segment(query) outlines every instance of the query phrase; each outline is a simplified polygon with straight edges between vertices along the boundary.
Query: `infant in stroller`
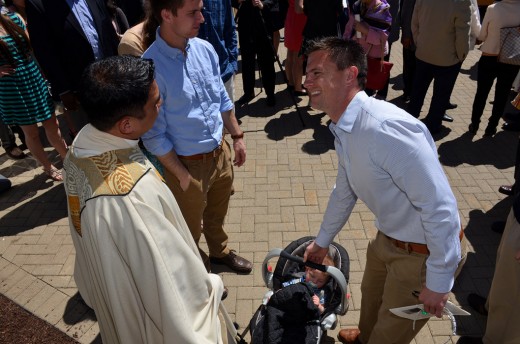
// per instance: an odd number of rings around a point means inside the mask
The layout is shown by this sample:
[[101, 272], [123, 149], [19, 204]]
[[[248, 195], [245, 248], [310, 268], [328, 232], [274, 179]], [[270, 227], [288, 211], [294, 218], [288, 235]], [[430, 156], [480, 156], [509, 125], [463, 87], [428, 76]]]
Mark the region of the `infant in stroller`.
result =
[[[331, 278], [329, 273], [307, 266], [305, 268], [305, 272], [299, 272], [294, 274], [302, 276], [282, 283], [282, 287], [286, 287], [298, 283], [308, 283], [312, 289], [314, 293], [312, 297], [313, 303], [317, 307], [321, 314], [324, 312], [327, 299], [329, 298], [325, 295], [330, 296], [331, 292], [331, 288], [327, 288], [327, 285]], [[323, 261], [323, 265], [328, 266], [334, 266], [334, 262], [331, 257], [327, 255]]]
[[[344, 315], [349, 307], [346, 299], [349, 270], [349, 259], [346, 250], [337, 243], [332, 243], [329, 249], [330, 266], [307, 262], [303, 262], [303, 255], [307, 246], [313, 241], [315, 237], [305, 237], [292, 242], [284, 249], [274, 249], [269, 252], [264, 260], [262, 271], [265, 284], [270, 289], [265, 295], [262, 303], [254, 315], [241, 337], [251, 330], [251, 344], [258, 344], [264, 343], [273, 344], [312, 344], [319, 343], [325, 331], [336, 328], [337, 322], [337, 315]], [[311, 271], [325, 272], [330, 276], [322, 280], [323, 285], [317, 293], [326, 300], [323, 304], [318, 302], [322, 307], [318, 308], [313, 299], [316, 294], [314, 287], [318, 284], [310, 275]], [[278, 259], [274, 272], [270, 269], [269, 260], [278, 256]]]

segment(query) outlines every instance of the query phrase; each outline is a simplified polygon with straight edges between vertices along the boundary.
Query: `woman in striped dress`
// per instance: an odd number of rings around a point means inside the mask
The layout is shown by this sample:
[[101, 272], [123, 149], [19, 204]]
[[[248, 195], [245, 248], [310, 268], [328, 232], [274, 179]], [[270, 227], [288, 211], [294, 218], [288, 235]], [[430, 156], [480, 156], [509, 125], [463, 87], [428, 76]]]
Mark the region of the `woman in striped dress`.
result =
[[25, 25], [21, 17], [14, 13], [1, 13], [0, 19], [0, 115], [5, 124], [21, 126], [26, 138], [26, 145], [38, 162], [42, 164], [47, 175], [57, 182], [62, 180], [61, 171], [52, 165], [43, 148], [39, 135], [38, 123], [42, 123], [48, 140], [64, 160], [67, 150], [67, 146], [60, 133], [57, 120], [55, 116], [53, 103], [46, 83], [32, 55], [29, 39], [25, 30]]

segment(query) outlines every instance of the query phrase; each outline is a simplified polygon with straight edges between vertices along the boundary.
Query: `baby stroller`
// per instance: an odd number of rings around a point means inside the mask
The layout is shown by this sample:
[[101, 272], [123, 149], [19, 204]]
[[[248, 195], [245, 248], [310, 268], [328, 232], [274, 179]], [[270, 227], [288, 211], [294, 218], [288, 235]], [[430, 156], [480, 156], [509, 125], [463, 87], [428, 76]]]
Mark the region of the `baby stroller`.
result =
[[[327, 330], [335, 328], [338, 322], [337, 315], [345, 315], [348, 309], [347, 290], [347, 285], [349, 278], [349, 259], [347, 251], [341, 246], [333, 241], [329, 248], [329, 256], [333, 259], [335, 267], [322, 265], [309, 262], [303, 263], [303, 257], [305, 250], [315, 237], [309, 236], [294, 241], [284, 249], [274, 249], [269, 252], [263, 262], [262, 272], [265, 285], [270, 289], [266, 294], [261, 305], [255, 313], [248, 326], [240, 336], [242, 339], [249, 330], [251, 334], [251, 344], [275, 343], [286, 344], [294, 343], [303, 344], [319, 343], [323, 335]], [[327, 284], [323, 287], [327, 300], [324, 311], [321, 315], [312, 300], [314, 292], [308, 283], [297, 283], [282, 287], [283, 282], [293, 280], [305, 270], [305, 266], [327, 272], [331, 277]], [[274, 272], [270, 269], [269, 260], [279, 256]]]

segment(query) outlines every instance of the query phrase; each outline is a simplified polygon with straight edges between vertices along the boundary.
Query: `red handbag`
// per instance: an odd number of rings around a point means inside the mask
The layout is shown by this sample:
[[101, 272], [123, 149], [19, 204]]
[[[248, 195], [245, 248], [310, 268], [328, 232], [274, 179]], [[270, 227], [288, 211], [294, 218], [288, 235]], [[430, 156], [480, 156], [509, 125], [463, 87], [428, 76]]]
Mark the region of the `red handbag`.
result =
[[375, 58], [367, 56], [367, 79], [365, 87], [366, 89], [375, 90], [382, 90], [385, 86], [389, 79], [390, 75], [390, 71], [393, 67], [393, 63], [384, 60], [382, 56], [379, 60], [379, 58]]

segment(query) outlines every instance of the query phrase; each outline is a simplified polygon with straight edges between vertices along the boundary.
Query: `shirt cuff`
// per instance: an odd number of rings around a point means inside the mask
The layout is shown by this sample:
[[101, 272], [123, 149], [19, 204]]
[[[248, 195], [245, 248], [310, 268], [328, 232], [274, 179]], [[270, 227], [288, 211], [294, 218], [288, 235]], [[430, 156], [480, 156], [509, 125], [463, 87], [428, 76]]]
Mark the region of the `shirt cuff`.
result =
[[323, 230], [321, 228], [315, 240], [315, 243], [319, 246], [323, 248], [328, 248], [332, 242], [334, 238], [334, 236], [331, 237], [330, 234], [327, 233]]
[[454, 283], [454, 275], [452, 272], [451, 274], [443, 273], [430, 272], [426, 271], [426, 287], [432, 291], [439, 293], [446, 293], [450, 292], [453, 287]]
[[167, 140], [146, 140], [145, 138], [141, 138], [143, 139], [143, 143], [147, 150], [149, 151], [156, 156], [162, 156], [168, 153], [173, 149], [173, 145]]

